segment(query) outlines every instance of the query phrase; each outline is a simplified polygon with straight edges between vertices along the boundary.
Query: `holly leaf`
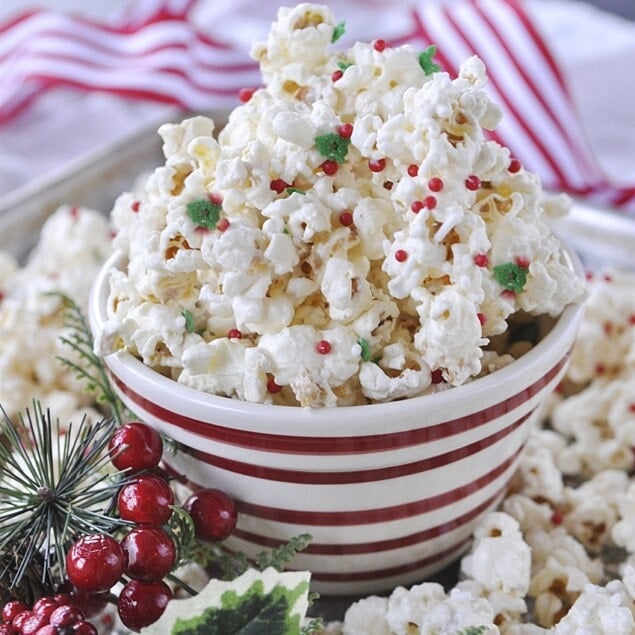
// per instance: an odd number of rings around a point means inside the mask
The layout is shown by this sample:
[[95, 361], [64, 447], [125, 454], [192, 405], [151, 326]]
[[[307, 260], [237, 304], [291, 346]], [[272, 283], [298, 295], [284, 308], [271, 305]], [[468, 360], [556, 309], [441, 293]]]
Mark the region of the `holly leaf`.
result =
[[152, 626], [141, 629], [141, 635], [258, 635], [262, 633], [274, 633], [278, 635], [297, 635], [301, 630], [301, 625], [309, 605], [309, 591], [310, 573], [306, 571], [281, 573], [272, 567], [262, 572], [251, 569], [230, 582], [212, 579], [200, 593], [192, 598], [171, 600], [163, 614]]
[[510, 262], [493, 267], [494, 276], [499, 285], [500, 285], [506, 289], [519, 293], [523, 291], [527, 280], [528, 272], [527, 268], [522, 267], [516, 263]]
[[458, 635], [485, 635], [488, 631], [490, 627], [483, 625], [481, 626], [469, 626], [463, 629], [456, 634]]
[[207, 199], [199, 199], [186, 204], [187, 213], [191, 220], [200, 227], [204, 227], [210, 229], [215, 229], [220, 217], [220, 213], [222, 208], [220, 204], [213, 203]]
[[437, 72], [441, 70], [440, 66], [434, 62], [433, 58], [436, 53], [436, 45], [431, 45], [424, 50], [420, 53], [418, 58], [419, 64], [426, 75], [430, 75]]
[[185, 326], [188, 333], [193, 333], [195, 330], [195, 323], [194, 318], [191, 312], [187, 309], [183, 309], [181, 313], [185, 320]]
[[371, 361], [371, 349], [368, 341], [363, 338], [359, 338], [357, 341], [361, 349], [361, 356], [364, 361]]
[[337, 63], [338, 68], [344, 72], [345, 72], [347, 68], [353, 66], [353, 62], [339, 61]]
[[318, 150], [322, 156], [329, 160], [333, 160], [340, 164], [345, 162], [350, 142], [350, 139], [346, 139], [335, 133], [329, 133], [315, 137], [315, 142]]
[[345, 23], [346, 22], [342, 21], [335, 25], [333, 31], [331, 41], [333, 43], [340, 39], [345, 33], [346, 29]]
[[287, 187], [286, 190], [287, 194], [291, 195], [292, 194], [296, 193], [302, 195], [306, 195], [306, 192], [298, 188], [291, 187]]

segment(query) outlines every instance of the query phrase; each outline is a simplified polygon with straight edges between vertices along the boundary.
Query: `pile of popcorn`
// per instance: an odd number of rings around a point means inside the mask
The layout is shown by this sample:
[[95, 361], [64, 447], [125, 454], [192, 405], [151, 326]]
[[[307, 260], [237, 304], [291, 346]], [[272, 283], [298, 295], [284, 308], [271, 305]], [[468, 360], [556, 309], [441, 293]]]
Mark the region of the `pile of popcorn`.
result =
[[571, 270], [546, 222], [547, 215], [563, 213], [566, 204], [560, 197], [544, 197], [538, 179], [488, 136], [502, 115], [485, 90], [487, 80], [483, 62], [474, 56], [463, 63], [454, 80], [434, 62], [435, 47], [421, 51], [410, 45], [392, 47], [383, 40], [357, 43], [344, 52], [332, 45], [345, 31], [328, 7], [306, 4], [281, 9], [266, 41], [255, 45], [251, 55], [259, 60], [265, 87], [242, 92], [244, 104], [235, 109], [216, 139], [213, 120], [200, 116], [160, 127], [166, 161], [136, 191], [122, 194], [111, 213], [117, 232], [113, 245], [123, 254], [123, 266], [111, 273], [107, 323], [96, 344], [101, 355], [127, 349], [157, 371], [199, 390], [252, 402], [317, 407], [379, 402], [409, 397], [456, 385], [513, 359], [486, 348], [491, 338], [506, 331], [510, 317], [517, 313], [554, 316], [584, 296], [584, 285]]

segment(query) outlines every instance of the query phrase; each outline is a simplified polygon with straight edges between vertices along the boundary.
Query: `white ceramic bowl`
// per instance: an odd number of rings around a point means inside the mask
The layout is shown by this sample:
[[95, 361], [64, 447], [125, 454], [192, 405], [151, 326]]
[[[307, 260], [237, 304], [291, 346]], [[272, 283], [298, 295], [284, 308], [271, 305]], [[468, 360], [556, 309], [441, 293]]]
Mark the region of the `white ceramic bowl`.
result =
[[[160, 375], [125, 351], [104, 358], [114, 385], [126, 405], [145, 421], [184, 445], [183, 452], [165, 457], [170, 466], [195, 485], [220, 487], [236, 500], [239, 512], [238, 528], [225, 544], [250, 556], [306, 532], [314, 536], [310, 546], [293, 560], [293, 567], [311, 570], [314, 589], [325, 594], [367, 594], [417, 582], [440, 570], [467, 550], [473, 525], [499, 502], [514, 471], [537, 409], [562, 378], [582, 315], [582, 306], [570, 306], [540, 343], [518, 360], [488, 376], [439, 393], [391, 403], [326, 409], [311, 409], [246, 403], [197, 391]], [[116, 254], [106, 264], [94, 284], [89, 315], [93, 332], [99, 332], [105, 319], [109, 270], [119, 264]], [[572, 266], [581, 273], [580, 261], [571, 256]]]

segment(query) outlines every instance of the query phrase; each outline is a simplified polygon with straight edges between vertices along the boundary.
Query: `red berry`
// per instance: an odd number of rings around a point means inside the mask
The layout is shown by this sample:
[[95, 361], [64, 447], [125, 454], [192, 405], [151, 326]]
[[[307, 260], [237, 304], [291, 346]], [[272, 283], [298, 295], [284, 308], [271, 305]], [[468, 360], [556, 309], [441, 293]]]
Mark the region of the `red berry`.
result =
[[73, 600], [71, 594], [67, 592], [61, 592], [54, 595], [53, 598], [57, 606], [60, 606], [69, 604], [73, 604]]
[[48, 616], [35, 613], [31, 612], [29, 616], [25, 620], [22, 625], [21, 630], [21, 635], [34, 635], [40, 629], [48, 624]]
[[338, 170], [339, 166], [336, 160], [325, 160], [321, 165], [322, 169], [327, 176], [332, 176], [336, 174]]
[[399, 249], [395, 251], [394, 255], [395, 259], [399, 262], [403, 262], [407, 260], [408, 256], [408, 254], [405, 250], [401, 249]]
[[555, 510], [552, 515], [550, 521], [551, 519], [552, 524], [556, 525], [560, 525], [563, 523], [564, 519], [562, 512], [558, 510]]
[[56, 627], [49, 624], [50, 625], [47, 625], [43, 626], [36, 631], [35, 635], [59, 635], [59, 631]]
[[19, 631], [18, 631], [10, 624], [6, 623], [2, 623], [1, 625], [0, 623], [0, 635], [19, 635]]
[[242, 333], [239, 329], [235, 328], [233, 328], [228, 331], [227, 336], [230, 339], [241, 339], [242, 337]]
[[120, 593], [117, 604], [119, 616], [124, 625], [131, 629], [136, 631], [155, 622], [163, 613], [168, 603], [173, 597], [172, 592], [165, 582], [161, 581], [149, 582], [133, 580], [126, 584]]
[[160, 434], [147, 425], [141, 422], [131, 422], [123, 425], [115, 431], [109, 443], [109, 454], [112, 462], [118, 470], [122, 471], [130, 469], [135, 472], [156, 467], [161, 459], [163, 448], [163, 444]]
[[416, 177], [418, 174], [419, 168], [420, 167], [414, 164], [412, 164], [408, 166], [407, 171], [408, 175], [412, 177]]
[[515, 173], [519, 172], [522, 166], [519, 160], [515, 159], [511, 159], [508, 167], [508, 171], [511, 173]]
[[373, 47], [376, 51], [381, 52], [382, 52], [386, 49], [388, 45], [386, 41], [383, 39], [378, 39], [373, 42]]
[[238, 95], [239, 100], [244, 103], [248, 102], [252, 97], [255, 91], [255, 89], [254, 88], [250, 88], [244, 87], [239, 90]]
[[38, 599], [33, 605], [31, 611], [39, 615], [44, 615], [48, 618], [51, 614], [57, 607], [57, 604], [53, 598], [46, 596]]
[[270, 181], [270, 189], [274, 191], [279, 194], [283, 192], [289, 185], [282, 179], [278, 178]]
[[331, 75], [331, 80], [334, 82], [338, 81], [343, 75], [343, 71], [339, 69], [334, 71]]
[[380, 172], [384, 170], [386, 166], [386, 160], [383, 158], [379, 159], [370, 159], [368, 162], [368, 166], [371, 171], [376, 172]]
[[15, 616], [11, 623], [12, 627], [18, 632], [21, 632], [23, 626], [25, 622], [32, 614], [30, 610], [24, 610]]
[[468, 190], [475, 191], [479, 189], [481, 185], [481, 181], [479, 177], [475, 175], [470, 175], [465, 181], [465, 186]]
[[99, 614], [103, 610], [110, 600], [110, 595], [108, 591], [100, 593], [88, 593], [81, 591], [78, 589], [73, 589], [71, 604], [79, 610], [83, 618], [91, 618]]
[[283, 388], [283, 387], [276, 383], [274, 378], [270, 376], [267, 381], [267, 391], [270, 393], [274, 394], [280, 392]]
[[66, 605], [58, 606], [49, 617], [49, 623], [54, 626], [60, 628], [65, 628], [71, 626], [84, 618], [83, 613], [75, 606], [66, 604]]
[[157, 476], [141, 476], [121, 488], [118, 498], [118, 508], [121, 518], [140, 524], [163, 526], [169, 519], [172, 512], [170, 506], [174, 504], [173, 492], [165, 480]]
[[149, 526], [143, 526], [132, 529], [123, 539], [121, 545], [126, 559], [125, 570], [126, 574], [133, 579], [150, 581], [163, 579], [172, 569], [176, 560], [176, 548], [173, 540], [166, 532], [161, 529]]
[[316, 351], [320, 354], [326, 355], [327, 354], [331, 351], [331, 344], [326, 340], [320, 340], [316, 345]]
[[118, 542], [111, 537], [104, 534], [89, 534], [82, 537], [71, 546], [66, 556], [66, 571], [69, 579], [74, 586], [80, 590], [92, 593], [107, 591], [117, 582], [123, 573], [124, 561], [123, 551]]
[[430, 191], [437, 192], [441, 191], [444, 187], [444, 183], [442, 179], [437, 177], [432, 177], [428, 182], [428, 187]]
[[434, 209], [437, 205], [437, 199], [433, 196], [427, 196], [423, 201], [425, 207], [429, 209]]
[[222, 232], [226, 231], [229, 227], [230, 226], [230, 222], [225, 216], [218, 221], [216, 225], [216, 229], [221, 232]]
[[98, 631], [96, 627], [92, 624], [83, 620], [78, 622], [72, 626], [70, 631], [71, 635], [98, 635]]
[[340, 137], [346, 139], [350, 139], [354, 130], [353, 125], [349, 123], [345, 123], [340, 125], [337, 130]]
[[134, 213], [138, 212], [140, 208], [140, 202], [138, 201], [133, 201], [132, 205], [131, 203], [131, 208]]
[[415, 200], [411, 205], [411, 208], [412, 212], [416, 214], [420, 212], [425, 206], [423, 201], [419, 200]]
[[28, 611], [28, 607], [23, 603], [17, 600], [13, 600], [6, 603], [3, 607], [1, 612], [1, 616], [2, 620], [6, 623], [11, 623], [16, 616], [20, 613], [24, 611]]
[[235, 527], [237, 519], [237, 511], [233, 500], [225, 493], [216, 489], [210, 488], [197, 491], [188, 498], [183, 507], [191, 516], [194, 524], [196, 536], [200, 539], [211, 542], [221, 541], [228, 537]]
[[489, 259], [487, 255], [482, 253], [478, 254], [476, 254], [473, 259], [474, 263], [479, 267], [487, 267], [489, 263]]
[[340, 213], [339, 218], [339, 222], [344, 226], [348, 226], [352, 225], [354, 220], [353, 215], [350, 211], [346, 210]]

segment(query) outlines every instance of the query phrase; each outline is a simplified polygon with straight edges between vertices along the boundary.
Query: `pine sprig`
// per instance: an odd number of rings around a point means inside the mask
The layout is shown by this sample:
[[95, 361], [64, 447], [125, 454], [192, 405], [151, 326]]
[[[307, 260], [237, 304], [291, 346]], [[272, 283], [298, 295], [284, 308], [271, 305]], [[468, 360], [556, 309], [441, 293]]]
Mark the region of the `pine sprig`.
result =
[[94, 342], [89, 325], [79, 306], [72, 298], [61, 292], [54, 292], [50, 294], [59, 297], [63, 304], [64, 310], [64, 325], [69, 334], [60, 336], [60, 341], [74, 351], [77, 356], [78, 362], [62, 356], [57, 356], [58, 361], [73, 372], [78, 379], [86, 382], [85, 389], [89, 394], [93, 395], [98, 403], [108, 405], [118, 426], [123, 423], [123, 413], [125, 409], [112, 387], [102, 360], [93, 350]]
[[63, 581], [65, 553], [75, 538], [88, 533], [113, 533], [126, 523], [113, 516], [117, 491], [126, 480], [118, 473], [105, 469], [109, 462], [107, 447], [116, 425], [113, 419], [105, 419], [91, 425], [85, 418], [75, 429], [70, 423], [65, 433], [61, 430], [59, 420], [54, 423], [48, 410], [44, 412], [39, 402], [34, 402], [32, 409], [28, 409], [14, 422], [2, 408], [3, 420], [0, 424], [0, 546], [0, 583], [6, 588], [18, 590], [27, 572], [39, 567], [41, 584], [53, 588], [55, 581]]

